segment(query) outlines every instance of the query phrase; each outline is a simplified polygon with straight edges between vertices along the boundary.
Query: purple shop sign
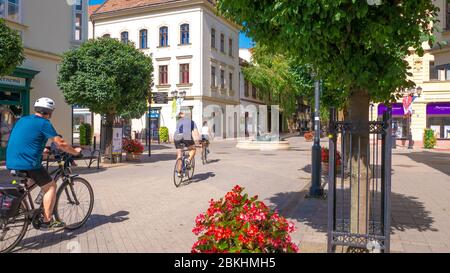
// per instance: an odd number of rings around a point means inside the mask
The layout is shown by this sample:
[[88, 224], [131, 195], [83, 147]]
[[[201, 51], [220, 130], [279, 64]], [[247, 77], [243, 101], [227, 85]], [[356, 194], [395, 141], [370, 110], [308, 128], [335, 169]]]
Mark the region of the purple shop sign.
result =
[[[392, 105], [392, 115], [395, 116], [402, 116], [404, 115], [404, 111], [403, 104], [399, 103], [395, 103], [393, 104]], [[387, 110], [387, 106], [383, 104], [379, 104], [378, 107], [378, 116], [382, 116]]]
[[427, 115], [450, 115], [450, 103], [445, 103], [445, 102], [443, 103], [433, 103], [427, 104]]

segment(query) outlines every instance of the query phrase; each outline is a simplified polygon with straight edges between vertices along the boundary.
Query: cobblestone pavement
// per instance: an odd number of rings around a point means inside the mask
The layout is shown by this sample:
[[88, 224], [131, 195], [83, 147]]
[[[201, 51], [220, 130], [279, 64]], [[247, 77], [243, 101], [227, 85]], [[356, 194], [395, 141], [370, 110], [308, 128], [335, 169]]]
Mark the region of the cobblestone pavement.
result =
[[[92, 216], [84, 227], [74, 232], [44, 233], [31, 229], [16, 251], [21, 252], [171, 252], [180, 253], [189, 252], [196, 238], [191, 231], [196, 216], [205, 211], [211, 198], [219, 199], [236, 184], [243, 186], [250, 195], [256, 195], [294, 222], [298, 229], [292, 236], [294, 241], [300, 243], [301, 252], [326, 252], [327, 200], [304, 199], [309, 186], [310, 175], [307, 170], [311, 160], [310, 143], [303, 142], [303, 138], [293, 137], [289, 139], [292, 149], [288, 151], [250, 151], [236, 150], [236, 141], [224, 141], [213, 143], [210, 156], [212, 163], [202, 166], [198, 155], [194, 180], [177, 189], [173, 183], [172, 173], [175, 157], [172, 145], [154, 145], [152, 158], [144, 155], [140, 163], [127, 163], [114, 167], [90, 170], [78, 167], [75, 171], [91, 182], [95, 193], [95, 204]], [[394, 152], [393, 197], [392, 252], [450, 252], [450, 153], [400, 150]], [[3, 182], [7, 172], [3, 170], [0, 174]]]

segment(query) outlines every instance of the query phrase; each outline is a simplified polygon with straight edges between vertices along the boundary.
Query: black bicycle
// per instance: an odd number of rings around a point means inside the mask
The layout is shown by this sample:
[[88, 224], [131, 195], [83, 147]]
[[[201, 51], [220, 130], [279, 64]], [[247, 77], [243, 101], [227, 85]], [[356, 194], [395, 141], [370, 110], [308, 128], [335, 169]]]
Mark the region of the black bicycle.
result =
[[185, 182], [185, 177], [188, 180], [192, 179], [193, 175], [194, 175], [195, 165], [195, 159], [194, 157], [191, 161], [189, 165], [188, 163], [189, 153], [188, 154], [189, 150], [183, 143], [181, 143], [183, 151], [182, 153], [182, 157], [176, 160], [176, 163], [174, 169], [174, 183], [176, 187], [179, 187], [184, 180]]
[[[0, 215], [0, 253], [5, 252], [10, 252], [19, 244], [26, 234], [30, 223], [36, 229], [40, 229], [40, 223], [43, 217], [42, 196], [36, 184], [29, 178], [25, 172], [16, 171], [12, 171], [12, 175], [17, 178], [12, 183], [0, 185], [0, 194], [13, 191], [18, 193], [18, 205], [16, 210], [11, 213], [12, 215], [5, 217]], [[54, 216], [57, 221], [66, 222], [66, 230], [74, 230], [79, 228], [84, 225], [92, 213], [94, 202], [94, 195], [93, 190], [88, 181], [76, 175], [71, 175], [70, 164], [73, 157], [65, 153], [55, 158], [58, 163], [58, 168], [52, 174], [57, 182], [62, 181], [57, 191], [55, 207], [54, 208]]]
[[202, 150], [201, 155], [203, 165], [204, 165], [208, 164], [208, 160], [209, 146], [209, 141], [207, 140], [202, 140], [201, 142], [201, 146]]

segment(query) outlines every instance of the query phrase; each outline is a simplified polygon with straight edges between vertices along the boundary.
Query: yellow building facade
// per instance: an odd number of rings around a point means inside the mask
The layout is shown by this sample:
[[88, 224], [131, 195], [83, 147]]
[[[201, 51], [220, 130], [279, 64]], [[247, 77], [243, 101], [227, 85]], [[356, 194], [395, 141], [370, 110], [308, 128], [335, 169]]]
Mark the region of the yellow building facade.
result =
[[[445, 45], [450, 39], [450, 12], [448, 0], [435, 0], [434, 3], [440, 9], [439, 16], [439, 26], [440, 32], [435, 33], [437, 41], [441, 43], [441, 46], [437, 45], [432, 48], [425, 44], [426, 53], [423, 57], [413, 54], [407, 58], [412, 75], [409, 79], [415, 82], [417, 89], [422, 89], [421, 93], [416, 92], [416, 98], [412, 105], [411, 128], [412, 137], [414, 141], [414, 148], [423, 148], [423, 134], [425, 128], [430, 128], [434, 130], [438, 140], [437, 148], [450, 148], [450, 45]], [[398, 140], [397, 144], [407, 146], [409, 141], [407, 141], [409, 129], [408, 119], [404, 115], [402, 100], [401, 98], [397, 103], [393, 105], [393, 119], [397, 126], [397, 136]], [[384, 109], [384, 105], [374, 105], [371, 111], [373, 120], [381, 117]]]

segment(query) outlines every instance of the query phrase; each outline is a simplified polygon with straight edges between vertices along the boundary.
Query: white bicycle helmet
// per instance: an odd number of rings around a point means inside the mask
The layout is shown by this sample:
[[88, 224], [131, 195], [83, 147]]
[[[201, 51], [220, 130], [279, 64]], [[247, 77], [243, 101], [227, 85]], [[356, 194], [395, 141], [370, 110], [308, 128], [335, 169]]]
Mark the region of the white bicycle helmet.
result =
[[35, 102], [34, 107], [35, 111], [39, 113], [46, 114], [52, 113], [55, 109], [55, 104], [54, 100], [51, 99], [46, 97], [41, 97], [43, 98], [40, 98]]

